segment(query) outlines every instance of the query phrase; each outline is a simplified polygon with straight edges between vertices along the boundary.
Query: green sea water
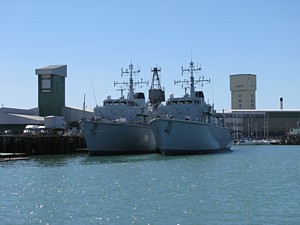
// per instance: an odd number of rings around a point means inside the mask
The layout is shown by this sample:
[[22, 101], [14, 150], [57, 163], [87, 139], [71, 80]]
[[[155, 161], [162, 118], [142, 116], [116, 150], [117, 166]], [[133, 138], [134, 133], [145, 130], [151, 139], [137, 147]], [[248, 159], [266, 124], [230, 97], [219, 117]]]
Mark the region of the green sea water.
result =
[[94, 157], [86, 155], [43, 156], [33, 157], [26, 161], [4, 162], [0, 163], [0, 218], [1, 224], [182, 224], [300, 224], [300, 146], [234, 146], [230, 153], [203, 155], [166, 157], [158, 154], [142, 155]]

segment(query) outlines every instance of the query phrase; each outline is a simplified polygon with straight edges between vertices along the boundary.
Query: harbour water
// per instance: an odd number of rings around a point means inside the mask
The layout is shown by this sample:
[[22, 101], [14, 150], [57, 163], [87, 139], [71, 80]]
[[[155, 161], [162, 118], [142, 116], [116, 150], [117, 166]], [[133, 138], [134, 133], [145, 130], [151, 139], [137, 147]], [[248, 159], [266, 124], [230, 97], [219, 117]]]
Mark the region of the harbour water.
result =
[[87, 155], [45, 156], [36, 156], [24, 161], [4, 162], [0, 164], [0, 218], [1, 224], [183, 224], [300, 224], [300, 146], [234, 146], [230, 153], [220, 154], [168, 157], [157, 154], [143, 155], [92, 157]]

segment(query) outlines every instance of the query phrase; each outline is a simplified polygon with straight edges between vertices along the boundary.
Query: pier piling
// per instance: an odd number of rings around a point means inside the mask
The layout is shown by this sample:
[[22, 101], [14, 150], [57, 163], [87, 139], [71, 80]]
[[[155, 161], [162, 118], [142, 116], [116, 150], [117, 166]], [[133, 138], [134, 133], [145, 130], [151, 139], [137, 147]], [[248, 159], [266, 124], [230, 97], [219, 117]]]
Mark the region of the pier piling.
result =
[[0, 152], [5, 153], [24, 153], [27, 155], [36, 155], [67, 154], [76, 153], [76, 149], [82, 149], [86, 148], [86, 145], [84, 137], [76, 135], [69, 136], [57, 135], [24, 135], [0, 135]]

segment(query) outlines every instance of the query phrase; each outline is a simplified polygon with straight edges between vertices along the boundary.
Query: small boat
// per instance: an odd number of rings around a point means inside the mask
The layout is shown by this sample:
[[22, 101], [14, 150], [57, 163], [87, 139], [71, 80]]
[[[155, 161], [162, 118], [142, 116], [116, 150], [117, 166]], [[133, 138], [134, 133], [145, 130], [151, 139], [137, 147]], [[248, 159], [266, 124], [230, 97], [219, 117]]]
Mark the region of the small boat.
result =
[[194, 72], [201, 69], [195, 67], [193, 62], [191, 61], [188, 69], [182, 69], [182, 73], [186, 71], [190, 73], [190, 80], [176, 81], [173, 83], [185, 83], [189, 85], [190, 90], [190, 94], [185, 93], [183, 97], [176, 98], [171, 94], [165, 105], [157, 108], [156, 113], [156, 118], [152, 119], [149, 124], [153, 131], [159, 149], [163, 155], [196, 154], [211, 153], [230, 150], [233, 143], [232, 129], [225, 127], [223, 119], [217, 116], [213, 107], [205, 102], [203, 91], [195, 91], [195, 84], [197, 83], [210, 82], [202, 78], [196, 81], [194, 77]]
[[270, 142], [272, 141], [268, 140], [262, 139], [264, 140], [256, 140], [257, 145], [269, 145], [272, 143]]
[[272, 139], [271, 141], [270, 139], [270, 144], [274, 145], [278, 145], [282, 143], [281, 142], [280, 139]]
[[270, 145], [271, 143], [271, 141], [269, 140], [264, 140], [266, 139], [260, 140], [255, 140], [257, 139], [252, 140], [246, 139], [242, 139], [244, 140], [240, 140], [235, 143], [238, 145]]
[[127, 154], [150, 153], [157, 151], [157, 145], [152, 131], [148, 124], [148, 119], [151, 115], [151, 110], [147, 107], [144, 93], [140, 92], [134, 94], [134, 85], [145, 83], [143, 81], [137, 82], [133, 82], [133, 74], [140, 72], [138, 71], [133, 71], [132, 62], [129, 66], [129, 70], [122, 71], [122, 74], [129, 74], [129, 82], [115, 82], [114, 85], [129, 85], [129, 92], [126, 99], [123, 95], [123, 88], [121, 88], [121, 97], [117, 99], [113, 99], [109, 96], [104, 101], [102, 106], [96, 106], [94, 110], [95, 117], [91, 120], [86, 119], [82, 121], [83, 130], [89, 154], [92, 155], [115, 154]]
[[256, 145], [257, 143], [257, 142], [252, 140], [246, 139], [241, 139], [243, 140], [238, 140], [236, 143], [236, 145]]

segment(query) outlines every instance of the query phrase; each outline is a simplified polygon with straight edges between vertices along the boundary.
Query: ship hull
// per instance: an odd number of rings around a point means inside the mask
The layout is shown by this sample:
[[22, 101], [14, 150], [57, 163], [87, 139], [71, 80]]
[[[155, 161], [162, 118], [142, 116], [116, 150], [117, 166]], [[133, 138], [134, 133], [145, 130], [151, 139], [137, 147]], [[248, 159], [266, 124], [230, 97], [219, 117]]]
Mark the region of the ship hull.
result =
[[87, 146], [90, 155], [102, 155], [125, 154], [134, 154], [149, 153], [153, 153], [158, 151], [157, 145], [152, 131], [149, 126], [137, 125], [125, 123], [116, 122], [96, 121], [85, 120], [82, 125]]
[[232, 133], [231, 129], [206, 123], [172, 119], [166, 119], [158, 118], [150, 121], [149, 124], [152, 129], [160, 152], [164, 155], [171, 155], [194, 154], [206, 154], [225, 151], [229, 151], [233, 143]]

